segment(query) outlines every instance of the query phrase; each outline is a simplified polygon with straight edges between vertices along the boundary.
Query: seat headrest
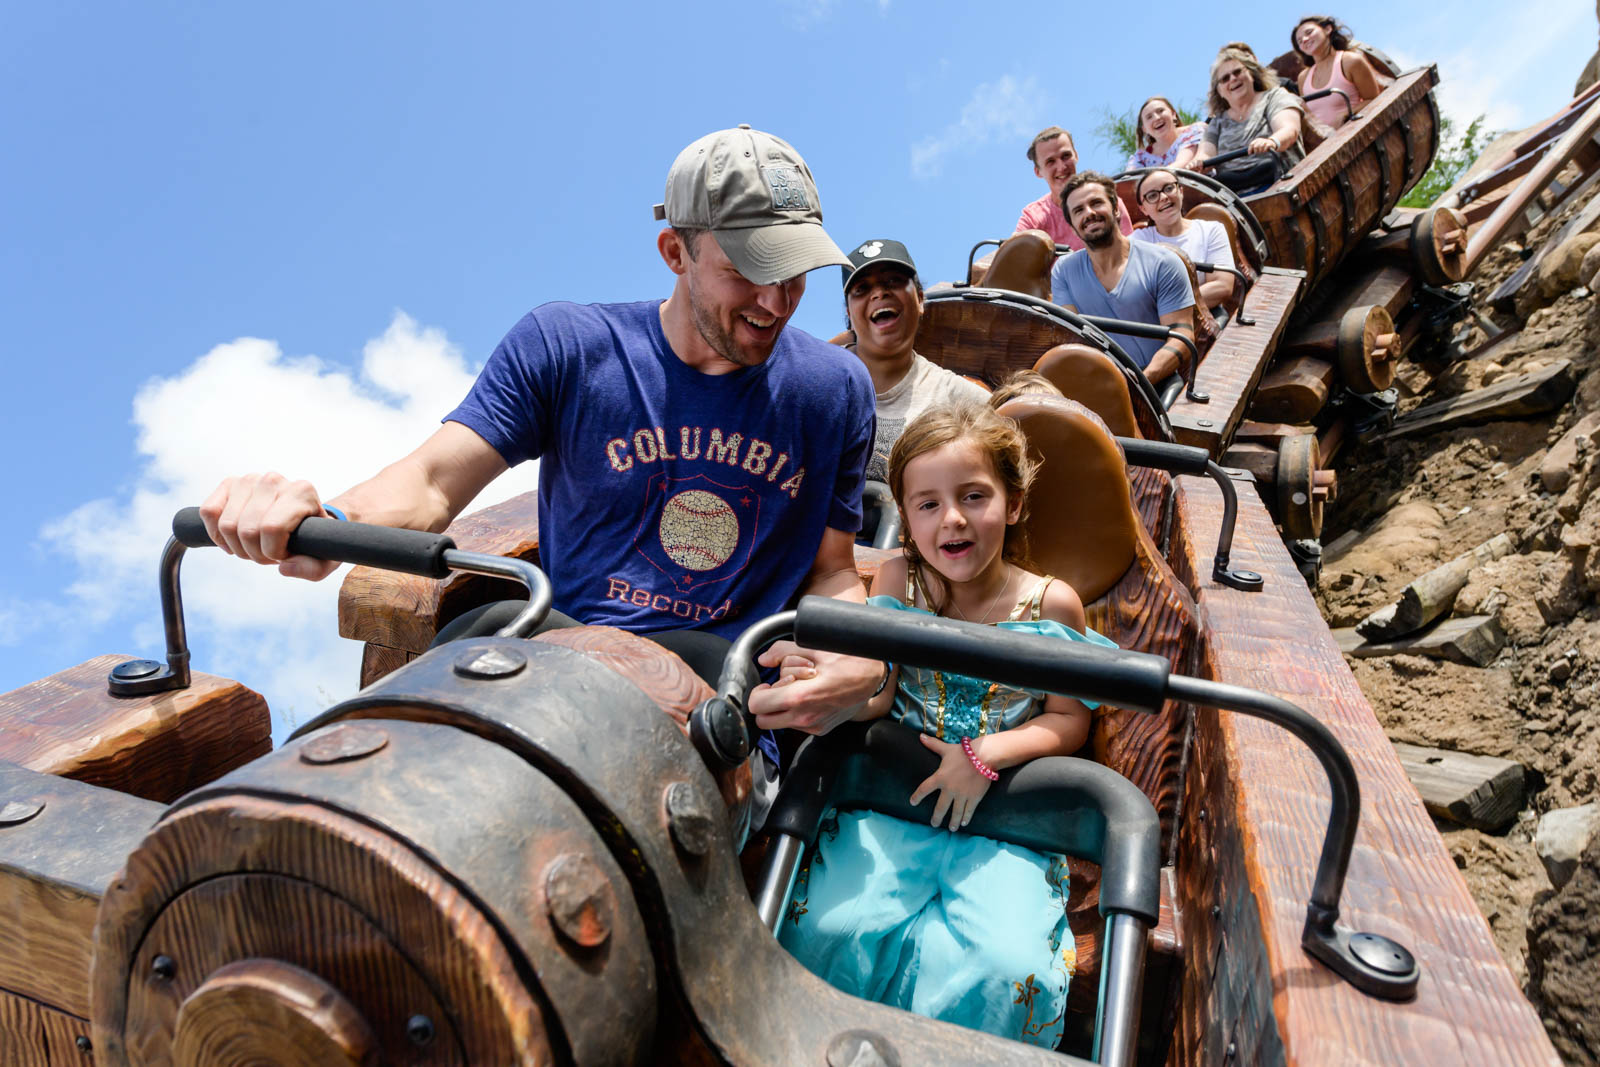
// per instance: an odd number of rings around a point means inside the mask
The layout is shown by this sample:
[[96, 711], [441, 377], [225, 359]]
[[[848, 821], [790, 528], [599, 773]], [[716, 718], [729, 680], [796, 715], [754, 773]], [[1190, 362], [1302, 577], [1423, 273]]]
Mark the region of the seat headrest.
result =
[[1040, 466], [1029, 496], [1028, 515], [1023, 521], [1032, 560], [1039, 570], [1070, 583], [1086, 605], [1112, 589], [1133, 563], [1142, 528], [1132, 503], [1125, 457], [1105, 424], [1089, 409], [1074, 401], [1053, 396], [1027, 395], [1005, 403], [998, 411], [1017, 422], [1027, 439], [1030, 455]]
[[1117, 436], [1140, 437], [1127, 383], [1121, 370], [1110, 356], [1098, 349], [1084, 343], [1068, 343], [1052, 347], [1036, 362], [1033, 369], [1044, 375], [1068, 398], [1087, 407]]
[[995, 252], [983, 281], [984, 287], [1010, 290], [1045, 300], [1050, 300], [1050, 273], [1055, 257], [1055, 241], [1043, 230], [1024, 230], [1005, 240]]

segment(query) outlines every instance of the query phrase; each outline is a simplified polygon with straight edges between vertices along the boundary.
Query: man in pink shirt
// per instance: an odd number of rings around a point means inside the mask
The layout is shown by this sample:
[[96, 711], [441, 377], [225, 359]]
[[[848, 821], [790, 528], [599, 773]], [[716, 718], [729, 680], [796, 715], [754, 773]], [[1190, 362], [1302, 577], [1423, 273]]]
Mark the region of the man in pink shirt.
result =
[[[1058, 244], [1080, 251], [1085, 247], [1083, 241], [1068, 223], [1060, 202], [1060, 192], [1076, 172], [1077, 157], [1071, 134], [1058, 126], [1050, 126], [1036, 135], [1026, 153], [1036, 176], [1046, 181], [1050, 191], [1045, 196], [1027, 205], [1022, 211], [1014, 232], [1035, 229], [1043, 230]], [[1132, 228], [1128, 211], [1120, 212], [1120, 229], [1124, 235], [1131, 234]]]

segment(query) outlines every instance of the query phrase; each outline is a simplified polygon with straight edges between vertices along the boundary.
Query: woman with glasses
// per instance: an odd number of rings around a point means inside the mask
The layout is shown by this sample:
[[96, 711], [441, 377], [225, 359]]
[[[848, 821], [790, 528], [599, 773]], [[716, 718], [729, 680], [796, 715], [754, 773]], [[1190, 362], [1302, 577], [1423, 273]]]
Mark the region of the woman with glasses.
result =
[[1138, 111], [1136, 135], [1139, 147], [1129, 159], [1126, 170], [1153, 167], [1191, 168], [1206, 126], [1202, 123], [1182, 125], [1177, 110], [1166, 97], [1154, 96], [1144, 102]]
[[1234, 161], [1216, 170], [1217, 178], [1240, 192], [1251, 191], [1271, 184], [1282, 172], [1305, 156], [1301, 141], [1303, 102], [1280, 85], [1276, 73], [1262, 66], [1249, 47], [1236, 43], [1223, 47], [1213, 65], [1208, 102], [1211, 116], [1198, 152], [1199, 161], [1242, 149], [1255, 158]]
[[[1235, 266], [1227, 233], [1220, 222], [1186, 218], [1183, 213], [1184, 201], [1183, 190], [1172, 171], [1157, 168], [1141, 176], [1135, 188], [1135, 194], [1142, 209], [1153, 225], [1137, 229], [1132, 233], [1132, 240], [1179, 248], [1195, 264], [1204, 263], [1231, 268]], [[1197, 271], [1200, 300], [1206, 308], [1220, 308], [1233, 293], [1235, 277], [1222, 271]]]
[[1329, 88], [1340, 91], [1305, 103], [1309, 115], [1331, 129], [1337, 129], [1348, 121], [1349, 117], [1378, 95], [1390, 79], [1380, 76], [1361, 51], [1350, 50], [1350, 31], [1328, 15], [1312, 15], [1301, 19], [1291, 32], [1291, 45], [1306, 67], [1298, 76], [1299, 91], [1304, 96]]

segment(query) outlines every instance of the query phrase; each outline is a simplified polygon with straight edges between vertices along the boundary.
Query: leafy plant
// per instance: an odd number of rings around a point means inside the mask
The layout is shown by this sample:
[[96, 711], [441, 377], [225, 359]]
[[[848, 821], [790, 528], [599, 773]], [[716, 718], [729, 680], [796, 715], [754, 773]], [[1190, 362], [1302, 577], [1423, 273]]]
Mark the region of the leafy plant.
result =
[[1451, 117], [1440, 115], [1440, 148], [1431, 167], [1400, 202], [1401, 207], [1428, 207], [1441, 197], [1472, 164], [1498, 134], [1484, 128], [1486, 116], [1480, 114], [1462, 130]]
[[[1102, 120], [1093, 131], [1100, 142], [1125, 159], [1133, 154], [1138, 148], [1137, 115], [1137, 104], [1118, 114], [1107, 106], [1101, 109]], [[1189, 108], [1180, 103], [1175, 103], [1180, 124], [1186, 126], [1200, 121], [1201, 116], [1198, 110]]]

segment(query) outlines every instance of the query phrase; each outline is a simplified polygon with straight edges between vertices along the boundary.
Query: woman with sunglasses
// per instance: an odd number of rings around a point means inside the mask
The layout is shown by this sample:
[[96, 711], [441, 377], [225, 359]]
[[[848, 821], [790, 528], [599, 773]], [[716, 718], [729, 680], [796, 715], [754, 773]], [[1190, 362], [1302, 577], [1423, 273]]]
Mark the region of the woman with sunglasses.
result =
[[1153, 95], [1140, 106], [1137, 119], [1137, 149], [1129, 159], [1126, 169], [1132, 170], [1151, 167], [1191, 168], [1205, 128], [1205, 123], [1182, 125], [1177, 110], [1167, 98]]
[[1253, 157], [1272, 153], [1279, 165], [1273, 166], [1253, 161], [1238, 160], [1215, 172], [1218, 179], [1240, 191], [1267, 186], [1283, 171], [1305, 156], [1301, 140], [1303, 102], [1281, 86], [1275, 72], [1262, 66], [1250, 48], [1236, 43], [1223, 47], [1213, 65], [1208, 102], [1211, 116], [1197, 155], [1200, 161], [1243, 148]]
[[[1184, 191], [1171, 170], [1157, 169], [1140, 176], [1135, 188], [1135, 195], [1143, 211], [1153, 224], [1133, 231], [1132, 240], [1179, 248], [1194, 263], [1207, 263], [1231, 268], [1235, 266], [1227, 233], [1220, 222], [1186, 218], [1183, 213]], [[1220, 271], [1197, 271], [1201, 303], [1208, 308], [1219, 308], [1232, 294], [1236, 281], [1233, 275]]]
[[1349, 117], [1378, 95], [1390, 79], [1380, 76], [1362, 52], [1350, 48], [1350, 31], [1329, 15], [1311, 15], [1301, 19], [1290, 34], [1292, 47], [1306, 67], [1297, 78], [1302, 97], [1331, 87], [1340, 91], [1305, 103], [1309, 115], [1332, 129], [1337, 129], [1348, 121]]

